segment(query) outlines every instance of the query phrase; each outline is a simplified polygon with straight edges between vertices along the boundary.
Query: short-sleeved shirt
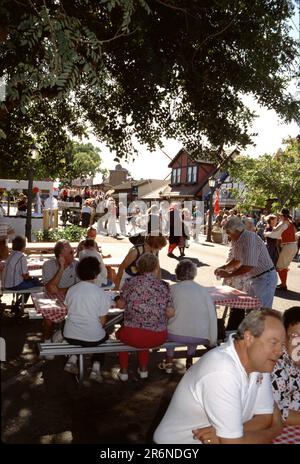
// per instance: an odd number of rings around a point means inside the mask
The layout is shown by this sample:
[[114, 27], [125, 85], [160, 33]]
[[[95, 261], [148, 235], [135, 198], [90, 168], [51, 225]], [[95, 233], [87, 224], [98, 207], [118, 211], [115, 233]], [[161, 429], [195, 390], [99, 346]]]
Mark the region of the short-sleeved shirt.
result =
[[65, 303], [68, 309], [68, 313], [66, 318], [64, 330], [64, 337], [71, 338], [78, 340], [89, 341], [98, 341], [105, 337], [105, 331], [100, 322], [99, 318], [106, 315], [111, 305], [111, 298], [108, 293], [107, 293], [95, 284], [90, 282], [81, 281], [69, 289], [66, 294]]
[[[69, 288], [81, 280], [77, 277], [76, 270], [78, 262], [75, 260], [66, 268], [65, 268], [58, 285], [59, 288]], [[56, 258], [52, 258], [48, 260], [43, 264], [42, 272], [44, 284], [47, 284], [55, 275], [59, 269], [59, 265]]]
[[24, 280], [23, 275], [28, 273], [27, 260], [25, 254], [20, 251], [15, 251], [13, 250], [10, 254], [7, 260], [5, 265], [4, 276], [3, 282], [4, 282], [3, 286], [8, 289], [16, 286], [20, 284]]
[[286, 420], [289, 414], [289, 410], [300, 411], [300, 368], [293, 363], [286, 349], [283, 354], [276, 364], [271, 375], [272, 386], [274, 398], [281, 412], [283, 419]]
[[258, 275], [274, 267], [274, 265], [269, 255], [268, 251], [264, 242], [256, 233], [244, 230], [241, 234], [237, 241], [232, 241], [232, 254], [235, 259], [241, 262], [241, 265], [252, 266], [252, 269], [246, 274], [250, 276], [249, 277]]
[[[89, 237], [85, 237], [87, 238], [82, 239], [79, 243], [77, 247], [76, 253], [76, 257], [79, 257], [79, 253], [83, 250], [84, 250], [84, 244], [86, 240]], [[96, 251], [100, 253], [101, 251], [101, 249], [95, 239], [95, 247]]]
[[122, 287], [121, 296], [125, 301], [124, 324], [126, 327], [140, 328], [157, 332], [164, 331], [167, 327], [166, 308], [172, 306], [173, 302], [170, 292], [169, 284], [157, 278], [152, 274], [144, 274], [132, 278]]
[[154, 434], [154, 442], [161, 444], [195, 444], [192, 433], [193, 429], [213, 426], [219, 437], [231, 439], [243, 437], [243, 424], [251, 419], [257, 414], [272, 414], [274, 402], [269, 374], [253, 372], [248, 375], [244, 368], [236, 351], [231, 335], [229, 341], [225, 344], [210, 351], [206, 354], [188, 370], [178, 385], [166, 413]]

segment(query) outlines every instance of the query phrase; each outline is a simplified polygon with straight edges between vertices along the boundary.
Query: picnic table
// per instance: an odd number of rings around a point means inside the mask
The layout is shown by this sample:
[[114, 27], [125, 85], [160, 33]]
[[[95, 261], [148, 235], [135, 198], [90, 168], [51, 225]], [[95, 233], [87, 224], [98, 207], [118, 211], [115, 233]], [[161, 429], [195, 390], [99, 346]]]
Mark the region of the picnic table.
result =
[[[34, 254], [45, 253], [53, 253], [54, 245], [55, 247], [55, 242], [28, 242], [26, 246], [26, 248], [25, 253], [28, 255], [34, 253]], [[78, 242], [71, 242], [70, 244], [72, 248], [76, 250], [78, 245]], [[10, 242], [8, 245], [11, 250], [12, 245]]]
[[[42, 315], [44, 318], [52, 321], [58, 323], [64, 320], [67, 314], [67, 308], [64, 302], [65, 295], [51, 295], [46, 292], [40, 292], [31, 294], [32, 300], [37, 313]], [[106, 290], [110, 293], [112, 301], [117, 293], [114, 291]], [[120, 312], [120, 310], [116, 310], [116, 308], [112, 308], [112, 311], [109, 311], [109, 313]]]
[[254, 309], [258, 309], [262, 306], [259, 298], [251, 296], [244, 292], [231, 287], [226, 285], [223, 286], [206, 287], [212, 298], [215, 305], [224, 307], [224, 309], [221, 320], [223, 320], [225, 325], [225, 320], [229, 311], [236, 309], [246, 309], [250, 310]]
[[104, 261], [105, 266], [110, 267], [119, 267], [121, 263], [122, 263], [124, 258], [118, 257], [111, 257], [109, 258], [103, 258], [103, 263]]
[[[216, 306], [217, 305], [222, 305], [254, 309], [260, 307], [260, 300], [252, 297], [243, 292], [237, 290], [227, 286], [221, 286], [219, 287], [209, 287], [207, 288]], [[32, 299], [37, 312], [43, 315], [44, 318], [52, 320], [54, 322], [61, 322], [65, 317], [67, 313], [67, 308], [64, 303], [64, 296], [62, 295], [55, 296], [51, 295], [46, 292], [41, 293], [36, 293], [32, 295]], [[111, 291], [112, 296], [115, 296], [115, 292]]]
[[226, 285], [224, 286], [205, 287], [209, 293], [213, 300], [215, 305], [219, 305], [229, 307], [245, 309], [258, 309], [262, 306], [259, 298], [250, 296], [246, 293]]
[[300, 444], [300, 426], [294, 426], [289, 425], [285, 426], [280, 436], [276, 437], [277, 438], [273, 440], [273, 444]]

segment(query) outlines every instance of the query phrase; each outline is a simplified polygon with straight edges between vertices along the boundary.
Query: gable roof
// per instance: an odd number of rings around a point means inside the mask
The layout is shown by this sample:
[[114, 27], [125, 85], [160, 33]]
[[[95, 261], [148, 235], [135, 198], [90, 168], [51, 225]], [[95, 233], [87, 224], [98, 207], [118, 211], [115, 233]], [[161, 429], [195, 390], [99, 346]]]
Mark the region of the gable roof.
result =
[[186, 153], [190, 159], [191, 159], [197, 163], [203, 163], [212, 165], [215, 164], [215, 163], [209, 160], [201, 159], [197, 159], [193, 160], [190, 153], [184, 148], [182, 148], [176, 155], [169, 164], [168, 167], [171, 168], [172, 168], [173, 164], [177, 161], [180, 156]]

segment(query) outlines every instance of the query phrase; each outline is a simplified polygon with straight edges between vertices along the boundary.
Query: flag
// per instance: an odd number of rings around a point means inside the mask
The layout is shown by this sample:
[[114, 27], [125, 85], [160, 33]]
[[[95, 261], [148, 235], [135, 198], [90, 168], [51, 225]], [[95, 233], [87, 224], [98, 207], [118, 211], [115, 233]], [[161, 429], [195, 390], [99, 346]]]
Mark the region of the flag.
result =
[[215, 217], [216, 216], [218, 215], [220, 211], [219, 194], [219, 190], [217, 189], [215, 193], [214, 211], [214, 213]]

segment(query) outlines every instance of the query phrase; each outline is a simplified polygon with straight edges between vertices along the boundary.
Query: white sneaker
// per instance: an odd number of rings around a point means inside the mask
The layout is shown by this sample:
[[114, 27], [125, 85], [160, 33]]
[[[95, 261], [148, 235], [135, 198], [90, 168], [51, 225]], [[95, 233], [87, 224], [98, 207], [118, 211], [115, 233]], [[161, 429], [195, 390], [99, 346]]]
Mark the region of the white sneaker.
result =
[[103, 377], [101, 375], [100, 371], [96, 371], [92, 370], [89, 377], [89, 380], [93, 380], [99, 383], [102, 383], [103, 381]]
[[69, 373], [77, 375], [79, 372], [78, 366], [76, 364], [69, 362], [67, 362], [64, 368], [64, 372], [65, 371]]
[[118, 374], [119, 379], [124, 382], [128, 380], [128, 373], [123, 373], [119, 371]]
[[148, 377], [148, 371], [141, 371], [139, 367], [138, 369], [138, 373], [141, 379], [149, 378]]

